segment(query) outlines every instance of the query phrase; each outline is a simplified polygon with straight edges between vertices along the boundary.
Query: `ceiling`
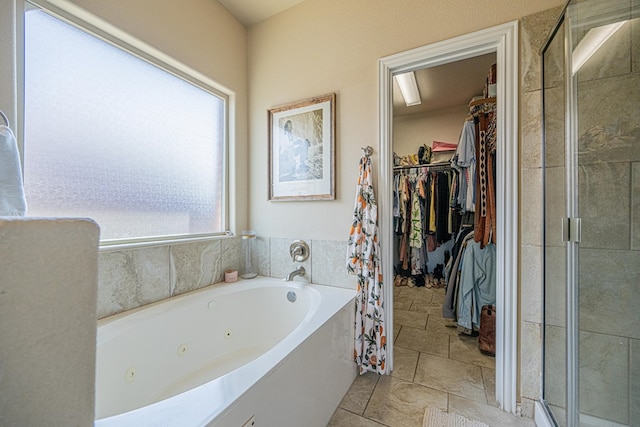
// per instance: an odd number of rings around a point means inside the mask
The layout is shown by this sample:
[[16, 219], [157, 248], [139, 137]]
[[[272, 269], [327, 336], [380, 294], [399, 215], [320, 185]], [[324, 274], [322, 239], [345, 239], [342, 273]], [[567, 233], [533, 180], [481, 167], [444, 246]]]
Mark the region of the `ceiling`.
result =
[[217, 0], [248, 28], [266, 19], [295, 5], [305, 0]]
[[418, 105], [406, 107], [398, 86], [394, 78], [393, 91], [394, 116], [400, 116], [465, 105], [475, 96], [482, 95], [485, 80], [488, 74], [490, 66], [496, 62], [496, 54], [492, 53], [434, 67], [422, 69], [415, 72], [422, 103]]

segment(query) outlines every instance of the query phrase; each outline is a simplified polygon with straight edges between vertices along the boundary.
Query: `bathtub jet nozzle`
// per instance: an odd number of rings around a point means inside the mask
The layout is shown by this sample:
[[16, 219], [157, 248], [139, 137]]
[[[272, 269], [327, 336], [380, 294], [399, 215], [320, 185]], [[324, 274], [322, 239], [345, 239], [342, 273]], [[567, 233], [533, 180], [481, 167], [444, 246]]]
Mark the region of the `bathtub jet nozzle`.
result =
[[306, 270], [303, 265], [299, 265], [296, 269], [288, 274], [283, 280], [286, 281], [292, 281], [294, 277], [298, 276], [302, 276], [306, 274]]

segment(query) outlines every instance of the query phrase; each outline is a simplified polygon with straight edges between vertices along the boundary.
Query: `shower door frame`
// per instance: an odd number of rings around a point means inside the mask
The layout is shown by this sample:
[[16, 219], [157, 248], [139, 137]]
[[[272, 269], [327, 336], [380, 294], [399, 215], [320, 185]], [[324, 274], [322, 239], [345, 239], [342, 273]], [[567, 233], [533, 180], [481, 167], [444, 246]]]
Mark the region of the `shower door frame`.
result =
[[[565, 171], [565, 214], [562, 220], [562, 239], [565, 244], [565, 266], [566, 280], [565, 285], [566, 311], [565, 315], [567, 339], [565, 344], [566, 418], [567, 426], [578, 426], [578, 388], [579, 374], [577, 362], [579, 345], [577, 333], [578, 327], [578, 310], [579, 300], [577, 288], [580, 233], [580, 221], [578, 209], [577, 147], [574, 143], [577, 139], [577, 76], [572, 75], [572, 46], [571, 17], [566, 14], [570, 1], [565, 5], [540, 52], [541, 64], [542, 112], [542, 144], [543, 194], [546, 194], [546, 144], [547, 140], [545, 129], [546, 116], [545, 111], [546, 86], [545, 71], [545, 55], [556, 35], [563, 38], [564, 61], [565, 113], [564, 145], [565, 153], [564, 165]], [[542, 331], [543, 335], [542, 368], [542, 400], [536, 403], [536, 410], [539, 414], [537, 418], [543, 420], [543, 425], [554, 426], [559, 424], [546, 399], [546, 379], [545, 375], [546, 355], [546, 312], [543, 307]], [[543, 259], [544, 282], [543, 287], [543, 306], [546, 307], [546, 242], [547, 212], [546, 199], [543, 197], [543, 247], [545, 252]], [[563, 35], [559, 32], [564, 24]]]
[[[380, 163], [378, 173], [379, 196], [381, 242], [385, 304], [386, 334], [392, 337], [394, 333], [393, 316], [393, 261], [392, 244], [393, 240], [392, 211], [389, 195], [392, 191], [393, 175], [392, 125], [393, 121], [393, 75], [445, 64], [490, 53], [497, 53], [497, 110], [498, 122], [497, 137], [496, 188], [497, 199], [496, 208], [497, 221], [496, 238], [496, 304], [497, 308], [496, 327], [496, 399], [501, 409], [516, 414], [518, 351], [518, 298], [519, 222], [518, 89], [518, 22], [514, 21], [493, 27], [385, 57], [379, 60], [379, 149]], [[389, 339], [387, 351], [387, 365], [389, 373], [393, 368], [393, 342]]]

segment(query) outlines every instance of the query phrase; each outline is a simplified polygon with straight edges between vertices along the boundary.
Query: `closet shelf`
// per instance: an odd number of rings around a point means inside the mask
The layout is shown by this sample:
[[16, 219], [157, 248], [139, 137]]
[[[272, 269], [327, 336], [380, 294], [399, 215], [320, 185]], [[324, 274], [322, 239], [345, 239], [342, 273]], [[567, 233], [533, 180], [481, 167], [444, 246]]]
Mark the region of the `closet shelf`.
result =
[[482, 104], [489, 103], [496, 103], [497, 98], [496, 97], [492, 97], [490, 98], [485, 98], [476, 100], [469, 103], [469, 107], [471, 107]]

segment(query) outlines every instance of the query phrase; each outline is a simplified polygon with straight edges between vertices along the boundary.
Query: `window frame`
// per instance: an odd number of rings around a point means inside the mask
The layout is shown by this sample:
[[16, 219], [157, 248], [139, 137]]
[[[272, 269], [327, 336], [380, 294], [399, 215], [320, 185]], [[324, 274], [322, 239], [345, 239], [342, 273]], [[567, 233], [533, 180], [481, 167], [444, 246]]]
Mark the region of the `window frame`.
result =
[[[17, 21], [19, 34], [23, 34], [18, 41], [18, 51], [21, 56], [18, 62], [18, 86], [19, 90], [18, 105], [19, 115], [18, 119], [19, 139], [24, 139], [24, 98], [25, 94], [24, 65], [25, 48], [24, 39], [24, 16], [30, 9], [38, 9], [76, 28], [134, 56], [223, 100], [223, 151], [222, 170], [221, 231], [209, 233], [164, 235], [117, 239], [100, 240], [100, 251], [112, 250], [217, 239], [234, 234], [230, 230], [230, 176], [229, 172], [231, 145], [234, 136], [233, 129], [235, 106], [235, 93], [231, 90], [174, 58], [85, 10], [68, 2], [57, 0], [24, 0], [22, 11], [16, 11], [21, 15]], [[24, 141], [20, 141], [19, 148], [24, 165]]]

